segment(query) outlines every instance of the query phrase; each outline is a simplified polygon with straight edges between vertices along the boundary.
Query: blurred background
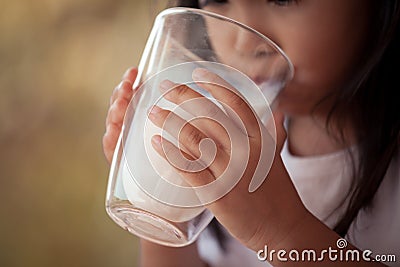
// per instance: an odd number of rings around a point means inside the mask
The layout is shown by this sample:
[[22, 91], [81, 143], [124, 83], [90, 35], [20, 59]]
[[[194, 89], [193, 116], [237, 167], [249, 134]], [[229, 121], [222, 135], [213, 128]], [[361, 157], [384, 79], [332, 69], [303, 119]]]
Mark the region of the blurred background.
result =
[[10, 267], [19, 266], [137, 266], [138, 248], [138, 239], [115, 224], [105, 212], [104, 201], [109, 168], [102, 153], [101, 141], [111, 92], [120, 81], [122, 75], [128, 67], [137, 65], [153, 20], [162, 1], [144, 0], [21, 0], [9, 1], [1, 0], [0, 5], [0, 183], [1, 216], [0, 223], [0, 266]]

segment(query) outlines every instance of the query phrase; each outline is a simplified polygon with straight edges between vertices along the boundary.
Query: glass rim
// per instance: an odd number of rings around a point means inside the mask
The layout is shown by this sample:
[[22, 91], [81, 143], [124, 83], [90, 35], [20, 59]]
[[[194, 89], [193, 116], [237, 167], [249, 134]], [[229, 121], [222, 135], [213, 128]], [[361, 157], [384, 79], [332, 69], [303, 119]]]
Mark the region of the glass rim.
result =
[[294, 75], [294, 68], [293, 64], [290, 59], [283, 50], [280, 46], [278, 46], [275, 42], [265, 35], [251, 27], [245, 24], [228, 17], [212, 12], [201, 9], [185, 7], [171, 7], [173, 8], [168, 8], [160, 12], [157, 16], [156, 21], [161, 19], [166, 16], [171, 15], [182, 13], [191, 13], [203, 15], [217, 19], [229, 22], [244, 29], [253, 33], [265, 41], [282, 56], [288, 65], [289, 73], [288, 77], [286, 78], [286, 82], [290, 81]]

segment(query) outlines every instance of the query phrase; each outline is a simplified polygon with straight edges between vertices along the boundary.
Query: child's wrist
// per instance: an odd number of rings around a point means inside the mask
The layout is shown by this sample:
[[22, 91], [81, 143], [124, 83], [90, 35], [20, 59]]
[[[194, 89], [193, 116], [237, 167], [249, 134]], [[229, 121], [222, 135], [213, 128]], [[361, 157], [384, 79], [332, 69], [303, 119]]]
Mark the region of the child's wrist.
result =
[[[257, 243], [252, 245], [252, 249], [257, 251], [267, 245], [270, 247], [274, 247], [278, 246], [290, 235], [295, 235], [298, 226], [308, 220], [309, 217], [312, 216], [303, 204], [285, 168], [281, 158], [277, 157], [270, 172], [269, 176], [266, 181], [270, 189], [268, 193], [270, 196], [266, 214], [264, 222], [265, 226], [264, 229], [260, 230], [260, 238], [257, 239]], [[277, 188], [286, 188], [284, 192], [277, 190]]]

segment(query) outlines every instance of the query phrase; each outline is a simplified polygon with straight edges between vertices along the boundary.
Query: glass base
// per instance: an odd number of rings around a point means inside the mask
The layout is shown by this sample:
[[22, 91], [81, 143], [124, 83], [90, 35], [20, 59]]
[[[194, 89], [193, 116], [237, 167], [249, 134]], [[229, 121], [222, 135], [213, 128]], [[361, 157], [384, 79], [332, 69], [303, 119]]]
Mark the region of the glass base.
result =
[[167, 246], [180, 247], [185, 246], [193, 242], [186, 232], [185, 234], [180, 228], [185, 229], [183, 226], [188, 223], [175, 223], [161, 218], [143, 210], [135, 208], [128, 204], [120, 203], [116, 205], [112, 205], [109, 209], [109, 213], [114, 220], [122, 227], [133, 234], [153, 242]]

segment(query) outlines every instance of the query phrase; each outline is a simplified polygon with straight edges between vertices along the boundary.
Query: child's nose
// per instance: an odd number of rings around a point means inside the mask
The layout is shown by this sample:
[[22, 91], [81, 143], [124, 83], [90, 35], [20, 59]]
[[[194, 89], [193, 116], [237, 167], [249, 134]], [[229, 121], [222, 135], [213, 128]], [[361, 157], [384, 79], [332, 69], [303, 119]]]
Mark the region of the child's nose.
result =
[[271, 55], [274, 51], [267, 43], [265, 39], [252, 31], [242, 28], [241, 28], [236, 31], [236, 36], [234, 46], [236, 51], [240, 54], [244, 56], [255, 58], [259, 58]]
[[[267, 56], [275, 52], [267, 43], [265, 39], [261, 36], [255, 33], [249, 29], [243, 28], [239, 28], [236, 32], [236, 36], [234, 46], [237, 51], [244, 55], [254, 57], [262, 57]], [[265, 18], [260, 18], [260, 14], [258, 14], [252, 10], [242, 10], [242, 12], [238, 15], [236, 19], [240, 22], [260, 33], [268, 37], [268, 28], [265, 24]]]

